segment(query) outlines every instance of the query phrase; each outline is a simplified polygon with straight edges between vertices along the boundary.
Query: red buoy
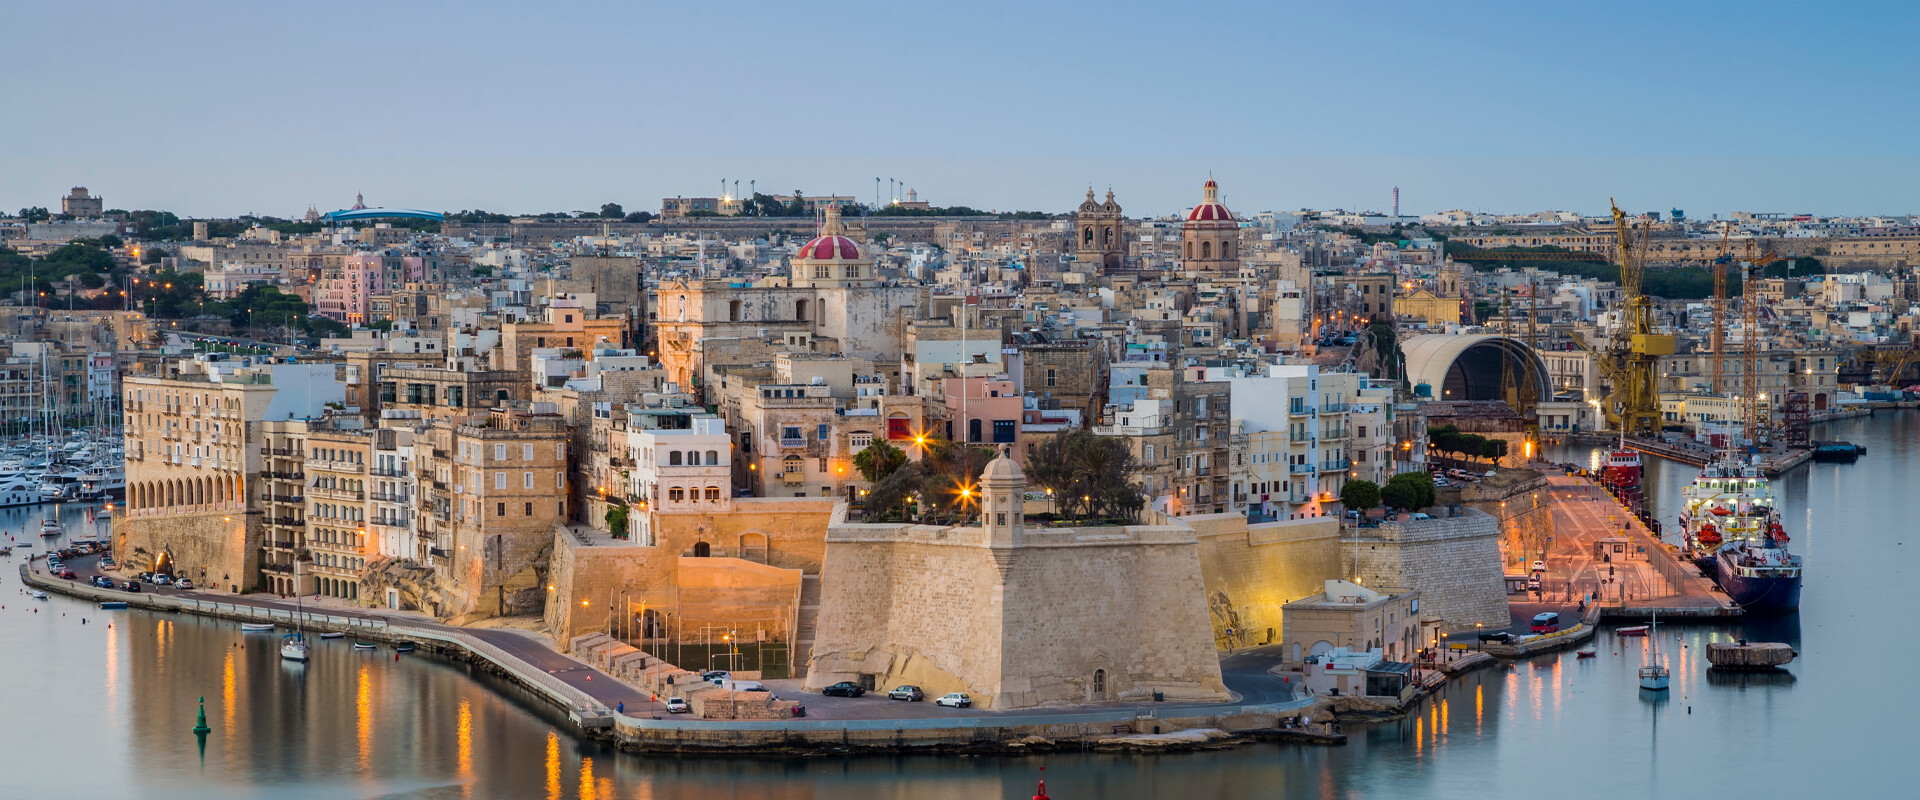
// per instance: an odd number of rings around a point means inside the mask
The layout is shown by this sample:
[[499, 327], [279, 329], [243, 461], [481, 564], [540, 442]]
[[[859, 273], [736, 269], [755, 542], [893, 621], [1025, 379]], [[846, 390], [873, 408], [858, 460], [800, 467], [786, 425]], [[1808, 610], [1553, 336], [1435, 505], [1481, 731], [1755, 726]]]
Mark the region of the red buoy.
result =
[[1044, 766], [1041, 769], [1041, 777], [1038, 782], [1037, 793], [1033, 796], [1032, 800], [1050, 800], [1049, 796], [1046, 792], [1044, 778]]

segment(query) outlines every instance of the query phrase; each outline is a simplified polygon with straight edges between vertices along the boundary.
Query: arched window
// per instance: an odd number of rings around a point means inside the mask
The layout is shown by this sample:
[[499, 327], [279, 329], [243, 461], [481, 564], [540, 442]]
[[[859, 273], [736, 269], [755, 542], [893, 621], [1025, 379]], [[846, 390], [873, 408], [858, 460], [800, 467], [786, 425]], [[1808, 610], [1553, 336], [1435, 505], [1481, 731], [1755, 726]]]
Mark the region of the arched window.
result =
[[1201, 247], [1201, 259], [1212, 259], [1212, 253], [1211, 242], [1202, 242]]
[[1094, 230], [1091, 226], [1084, 228], [1083, 235], [1083, 243], [1090, 245], [1094, 242]]
[[1111, 246], [1113, 243], [1114, 235], [1113, 228], [1109, 226], [1103, 230], [1102, 240], [1101, 244], [1104, 246]]
[[668, 466], [678, 466], [682, 465], [682, 452], [675, 450], [668, 453]]
[[717, 487], [708, 486], [705, 490], [705, 499], [710, 502], [717, 502], [721, 500], [721, 490]]
[[1193, 256], [1193, 243], [1189, 241], [1184, 244], [1185, 252], [1185, 257], [1191, 259]]
[[694, 557], [704, 558], [711, 556], [711, 545], [704, 541], [699, 541], [694, 545], [693, 552]]
[[684, 489], [680, 487], [670, 487], [668, 491], [668, 501], [679, 502], [685, 499]]
[[716, 466], [720, 464], [718, 452], [714, 450], [706, 451], [706, 465], [711, 466]]
[[796, 303], [796, 319], [799, 321], [808, 321], [808, 300], [798, 300]]
[[1093, 674], [1093, 699], [1098, 700], [1105, 699], [1107, 678], [1105, 669], [1096, 669]]

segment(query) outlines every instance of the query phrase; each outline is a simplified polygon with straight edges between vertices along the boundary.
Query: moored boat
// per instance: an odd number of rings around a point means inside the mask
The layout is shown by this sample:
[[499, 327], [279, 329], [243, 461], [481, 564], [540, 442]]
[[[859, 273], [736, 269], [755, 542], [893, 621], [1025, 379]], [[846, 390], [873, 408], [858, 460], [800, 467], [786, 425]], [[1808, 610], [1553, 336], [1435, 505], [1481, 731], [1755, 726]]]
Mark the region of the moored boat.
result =
[[366, 650], [370, 651], [377, 648], [377, 644], [373, 642], [363, 641], [355, 641], [352, 647], [356, 650]]
[[62, 535], [63, 530], [57, 519], [51, 517], [43, 519], [41, 526], [41, 535], [44, 537], [54, 537]]
[[335, 632], [324, 632], [320, 634], [319, 638], [324, 639], [337, 639], [344, 638], [345, 634], [344, 632], [333, 631]]
[[268, 623], [243, 623], [239, 626], [243, 632], [269, 632], [275, 630], [275, 625]]
[[415, 642], [408, 640], [401, 640], [395, 643], [394, 649], [398, 652], [404, 653], [409, 652], [413, 652], [417, 646]]
[[1642, 626], [1632, 626], [1619, 628], [1615, 630], [1616, 635], [1627, 637], [1645, 637], [1648, 633], [1648, 626], [1640, 625]]
[[310, 646], [306, 641], [303, 633], [297, 631], [282, 637], [281, 654], [283, 659], [301, 662], [308, 661], [310, 653]]
[[26, 591], [28, 596], [35, 599], [48, 599], [49, 597], [48, 593], [42, 590], [36, 589], [30, 589]]
[[124, 609], [128, 608], [128, 603], [125, 601], [99, 601], [99, 608], [105, 610]]

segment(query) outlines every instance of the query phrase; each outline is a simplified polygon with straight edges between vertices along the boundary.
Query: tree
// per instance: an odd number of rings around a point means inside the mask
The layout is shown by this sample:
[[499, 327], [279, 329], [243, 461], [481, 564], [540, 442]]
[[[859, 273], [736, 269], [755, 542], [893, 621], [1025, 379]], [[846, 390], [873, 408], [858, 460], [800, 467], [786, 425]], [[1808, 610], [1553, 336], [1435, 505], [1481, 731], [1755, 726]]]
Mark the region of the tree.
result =
[[654, 218], [653, 214], [643, 211], [636, 211], [625, 215], [624, 221], [631, 223], [645, 223], [649, 222]]
[[42, 222], [50, 220], [52, 216], [48, 209], [44, 207], [27, 207], [20, 210], [19, 215], [25, 222], [29, 223]]
[[628, 539], [628, 527], [629, 523], [628, 512], [624, 506], [616, 505], [610, 505], [605, 514], [604, 518], [612, 537], [616, 539]]
[[599, 216], [603, 218], [612, 219], [622, 219], [625, 215], [624, 210], [620, 204], [616, 203], [606, 203], [601, 206]]
[[1390, 479], [1380, 492], [1382, 502], [1389, 507], [1402, 510], [1412, 510], [1432, 506], [1436, 500], [1436, 493], [1432, 478], [1422, 472], [1410, 472], [1397, 475]]
[[906, 464], [909, 460], [907, 454], [884, 439], [874, 441], [854, 456], [854, 463], [857, 469], [869, 483], [878, 484]]
[[1098, 436], [1086, 431], [1076, 431], [1043, 443], [1029, 460], [1025, 473], [1031, 483], [1049, 491], [1064, 514], [1089, 517], [1111, 515], [1135, 516], [1145, 505], [1145, 499], [1130, 480], [1135, 468], [1131, 451], [1123, 440], [1113, 437]]
[[1339, 495], [1340, 500], [1347, 510], [1364, 511], [1379, 506], [1381, 502], [1381, 488], [1375, 483], [1365, 480], [1349, 480], [1343, 486]]
[[141, 248], [140, 255], [140, 263], [144, 265], [149, 265], [158, 263], [163, 258], [171, 257], [171, 252], [163, 248], [155, 246]]
[[1502, 439], [1494, 438], [1484, 438], [1480, 455], [1492, 461], [1496, 462], [1508, 453], [1508, 442]]

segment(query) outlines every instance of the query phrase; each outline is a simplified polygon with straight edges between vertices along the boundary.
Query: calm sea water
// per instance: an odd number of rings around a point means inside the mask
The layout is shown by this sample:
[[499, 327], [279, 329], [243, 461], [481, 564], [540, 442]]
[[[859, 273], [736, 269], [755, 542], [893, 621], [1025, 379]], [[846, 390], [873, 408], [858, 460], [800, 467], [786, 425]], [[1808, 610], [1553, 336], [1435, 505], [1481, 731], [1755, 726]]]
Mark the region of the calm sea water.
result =
[[[427, 657], [356, 653], [342, 641], [320, 642], [308, 666], [282, 663], [269, 636], [245, 636], [233, 624], [137, 611], [104, 612], [72, 600], [32, 601], [23, 596], [9, 559], [0, 592], [0, 797], [229, 798], [1027, 798], [1042, 766], [1054, 798], [1314, 797], [1342, 798], [1899, 797], [1920, 795], [1906, 776], [1920, 701], [1899, 676], [1919, 653], [1907, 624], [1920, 554], [1920, 413], [1902, 412], [1831, 424], [1817, 435], [1865, 443], [1870, 453], [1855, 465], [1815, 465], [1781, 480], [1789, 531], [1809, 565], [1801, 613], [1739, 626], [1663, 627], [1659, 646], [1675, 669], [1670, 699], [1643, 698], [1633, 679], [1648, 643], [1601, 634], [1599, 659], [1553, 655], [1467, 677], [1402, 721], [1357, 730], [1346, 748], [1263, 745], [1171, 756], [1075, 754], [1025, 758], [883, 758], [795, 761], [632, 757], [573, 737], [556, 714], [505, 685]], [[1710, 678], [1700, 655], [1705, 642], [1739, 636], [1796, 642], [1802, 654], [1785, 676]], [[1649, 467], [1650, 493], [1666, 519], [1693, 469], [1656, 460]], [[0, 511], [0, 532], [36, 528], [42, 509]], [[189, 730], [203, 695], [212, 732], [202, 749]], [[84, 528], [85, 509], [65, 509], [69, 520]]]

